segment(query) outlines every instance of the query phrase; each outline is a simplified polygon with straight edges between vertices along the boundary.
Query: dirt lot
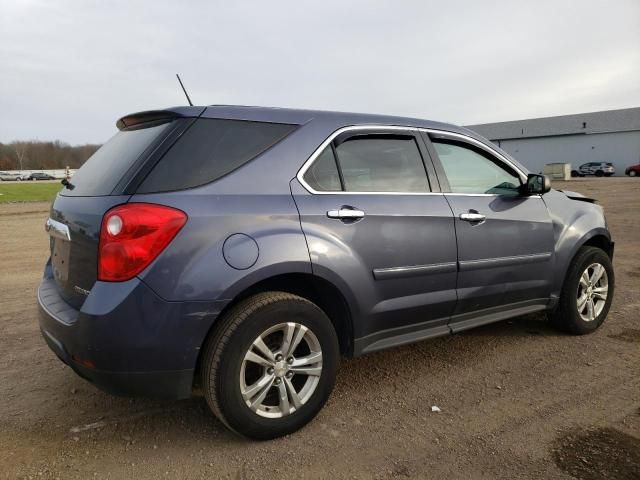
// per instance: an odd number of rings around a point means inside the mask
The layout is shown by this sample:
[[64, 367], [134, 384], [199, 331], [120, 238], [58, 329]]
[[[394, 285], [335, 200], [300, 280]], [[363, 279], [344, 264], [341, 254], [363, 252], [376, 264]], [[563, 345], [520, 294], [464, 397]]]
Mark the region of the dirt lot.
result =
[[[327, 406], [307, 428], [289, 437], [261, 444], [243, 441], [228, 433], [210, 413], [201, 397], [179, 403], [117, 398], [100, 392], [65, 367], [43, 343], [38, 328], [35, 292], [47, 254], [48, 241], [43, 230], [47, 204], [0, 205], [0, 478], [390, 478], [401, 477], [436, 478], [640, 478], [640, 180], [624, 178], [578, 180], [557, 186], [597, 197], [605, 207], [616, 243], [615, 263], [618, 290], [606, 324], [592, 336], [575, 337], [559, 334], [547, 327], [542, 315], [530, 315], [463, 333], [342, 362], [337, 386]], [[432, 404], [441, 407], [442, 413], [431, 413]]]

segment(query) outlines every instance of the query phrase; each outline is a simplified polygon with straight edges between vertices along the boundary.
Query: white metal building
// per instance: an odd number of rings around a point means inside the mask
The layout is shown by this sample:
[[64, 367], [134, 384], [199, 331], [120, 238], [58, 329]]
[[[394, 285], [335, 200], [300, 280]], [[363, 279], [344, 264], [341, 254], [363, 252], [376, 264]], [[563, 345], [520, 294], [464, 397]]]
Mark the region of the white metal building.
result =
[[552, 117], [540, 118], [466, 126], [492, 141], [512, 155], [532, 172], [542, 172], [544, 165], [548, 163], [570, 163], [574, 169], [587, 162], [610, 162], [616, 167], [616, 175], [624, 175], [624, 171], [627, 166], [640, 163], [640, 107]]

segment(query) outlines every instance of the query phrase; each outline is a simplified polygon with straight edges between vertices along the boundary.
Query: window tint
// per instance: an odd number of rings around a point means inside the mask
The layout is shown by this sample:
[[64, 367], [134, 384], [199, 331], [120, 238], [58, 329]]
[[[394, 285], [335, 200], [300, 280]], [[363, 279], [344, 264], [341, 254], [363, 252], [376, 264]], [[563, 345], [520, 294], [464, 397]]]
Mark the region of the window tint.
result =
[[292, 132], [296, 127], [295, 125], [259, 122], [217, 119], [198, 119], [171, 148], [150, 173], [138, 189], [138, 193], [144, 193], [177, 190], [199, 186], [214, 181], [238, 168], [248, 162]]
[[168, 128], [169, 122], [151, 127], [119, 131], [89, 158], [74, 175], [72, 181], [74, 189], [63, 189], [61, 194], [67, 196], [102, 196], [110, 194], [129, 169], [149, 146], [156, 139]]
[[311, 188], [317, 191], [341, 191], [342, 189], [338, 171], [334, 155], [331, 146], [328, 146], [316, 159], [304, 175], [304, 179]]
[[339, 163], [342, 173], [346, 191], [363, 192], [429, 192], [429, 187], [425, 169], [418, 147], [413, 137], [407, 137], [375, 135], [376, 136], [354, 138], [339, 145], [336, 149]]
[[436, 140], [433, 143], [453, 193], [471, 193], [508, 194], [517, 195], [520, 184], [520, 179], [515, 173], [507, 170], [471, 147], [461, 143]]

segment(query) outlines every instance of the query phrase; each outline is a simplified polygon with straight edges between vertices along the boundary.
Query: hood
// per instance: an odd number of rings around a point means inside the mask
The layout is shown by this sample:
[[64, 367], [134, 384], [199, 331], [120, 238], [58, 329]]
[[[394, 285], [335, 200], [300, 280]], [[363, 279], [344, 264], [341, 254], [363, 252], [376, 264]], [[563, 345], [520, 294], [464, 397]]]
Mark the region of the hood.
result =
[[570, 191], [564, 190], [557, 190], [563, 193], [568, 197], [573, 200], [582, 201], [590, 203], [596, 203], [597, 200], [593, 198], [587, 197], [584, 195], [577, 192]]

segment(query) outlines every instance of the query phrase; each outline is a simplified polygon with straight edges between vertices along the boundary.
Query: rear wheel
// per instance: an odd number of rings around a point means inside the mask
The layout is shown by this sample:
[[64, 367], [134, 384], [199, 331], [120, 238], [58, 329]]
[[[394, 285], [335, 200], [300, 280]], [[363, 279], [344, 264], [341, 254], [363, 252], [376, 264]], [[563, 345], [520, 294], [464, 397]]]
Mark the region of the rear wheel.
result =
[[637, 174], [635, 170], [630, 170], [632, 171], [629, 171], [628, 175], [631, 177], [635, 177]]
[[602, 250], [595, 247], [582, 247], [576, 255], [567, 273], [558, 306], [549, 316], [553, 325], [562, 330], [575, 334], [584, 334], [593, 332], [603, 323], [608, 313], [613, 298], [615, 279], [610, 257]]
[[339, 350], [337, 336], [329, 319], [319, 307], [303, 298], [283, 292], [268, 292], [255, 295], [239, 303], [220, 319], [221, 323], [213, 336], [207, 341], [202, 362], [203, 375], [202, 382], [206, 399], [213, 412], [227, 427], [246, 437], [263, 440], [278, 437], [294, 432], [312, 420], [324, 405], [333, 388], [339, 359]]
[[595, 176], [600, 177], [601, 177], [605, 174], [604, 173], [602, 170], [598, 170], [595, 172]]

